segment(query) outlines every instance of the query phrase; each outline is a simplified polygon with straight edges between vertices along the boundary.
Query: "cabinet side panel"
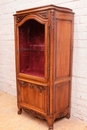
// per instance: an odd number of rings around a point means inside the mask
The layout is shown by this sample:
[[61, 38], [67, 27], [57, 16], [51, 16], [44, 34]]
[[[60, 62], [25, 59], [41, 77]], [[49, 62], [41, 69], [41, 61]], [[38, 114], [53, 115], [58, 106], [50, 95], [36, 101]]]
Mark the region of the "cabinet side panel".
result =
[[68, 108], [70, 104], [69, 102], [70, 100], [70, 92], [69, 94], [70, 90], [70, 83], [69, 82], [67, 83], [60, 84], [55, 86], [55, 104], [56, 102], [55, 112], [59, 112], [63, 110]]
[[70, 52], [71, 36], [71, 21], [64, 20], [58, 19], [56, 19], [56, 40], [55, 55], [55, 79], [61, 78], [67, 76], [71, 75], [70, 74], [70, 54], [71, 56]]

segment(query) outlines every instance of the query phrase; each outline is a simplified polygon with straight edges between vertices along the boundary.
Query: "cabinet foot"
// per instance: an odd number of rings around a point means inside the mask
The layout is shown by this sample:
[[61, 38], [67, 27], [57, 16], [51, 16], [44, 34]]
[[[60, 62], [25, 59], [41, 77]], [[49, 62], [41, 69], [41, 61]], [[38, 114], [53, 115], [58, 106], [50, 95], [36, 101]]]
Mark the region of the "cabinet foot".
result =
[[70, 113], [67, 113], [66, 118], [69, 119], [70, 117]]
[[53, 130], [53, 126], [50, 126], [48, 130]]
[[18, 112], [18, 114], [21, 114], [22, 113], [22, 109], [19, 109]]

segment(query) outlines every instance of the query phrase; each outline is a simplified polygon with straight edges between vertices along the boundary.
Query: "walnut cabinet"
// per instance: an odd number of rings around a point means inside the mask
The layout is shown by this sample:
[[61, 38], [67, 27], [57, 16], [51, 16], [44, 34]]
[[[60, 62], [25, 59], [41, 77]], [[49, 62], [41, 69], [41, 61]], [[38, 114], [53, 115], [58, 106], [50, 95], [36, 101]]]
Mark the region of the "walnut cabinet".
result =
[[72, 10], [67, 8], [60, 7], [53, 5], [49, 5], [47, 6], [46, 6], [35, 8], [19, 11], [17, 11], [15, 15], [14, 13], [15, 35], [15, 50], [16, 64], [17, 94], [18, 114], [21, 114], [22, 110], [22, 109], [31, 114], [42, 119], [46, 119], [48, 123], [49, 129], [49, 130], [53, 130], [53, 124], [56, 118], [66, 117], [69, 118], [70, 116], [70, 109], [71, 87], [71, 81], [72, 59], [73, 27], [73, 22], [74, 14]]

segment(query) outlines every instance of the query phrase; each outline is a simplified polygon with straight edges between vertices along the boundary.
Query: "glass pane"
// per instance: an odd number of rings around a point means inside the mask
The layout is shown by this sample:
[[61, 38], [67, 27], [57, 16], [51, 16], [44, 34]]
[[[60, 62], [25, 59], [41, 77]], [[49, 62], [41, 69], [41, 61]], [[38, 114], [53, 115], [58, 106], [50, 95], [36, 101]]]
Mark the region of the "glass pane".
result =
[[45, 27], [44, 25], [40, 23], [35, 20], [31, 19], [33, 20], [30, 20], [26, 21], [23, 25], [19, 27], [19, 40], [20, 56], [20, 72], [23, 73], [36, 76], [44, 77], [45, 59]]

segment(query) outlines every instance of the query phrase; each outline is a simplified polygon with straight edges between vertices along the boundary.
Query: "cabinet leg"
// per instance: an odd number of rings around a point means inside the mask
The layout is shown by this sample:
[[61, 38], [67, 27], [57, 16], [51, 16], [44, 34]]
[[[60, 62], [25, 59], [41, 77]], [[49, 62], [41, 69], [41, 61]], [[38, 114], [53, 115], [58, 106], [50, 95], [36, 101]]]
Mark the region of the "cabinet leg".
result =
[[18, 111], [18, 114], [21, 114], [22, 113], [22, 109], [21, 107]]
[[47, 130], [53, 130], [53, 125], [54, 121], [53, 117], [49, 117], [47, 121], [48, 121], [48, 122], [49, 129]]
[[67, 113], [66, 118], [69, 119], [70, 117], [70, 113]]
[[49, 130], [53, 130], [53, 126], [51, 126], [50, 125]]

